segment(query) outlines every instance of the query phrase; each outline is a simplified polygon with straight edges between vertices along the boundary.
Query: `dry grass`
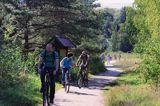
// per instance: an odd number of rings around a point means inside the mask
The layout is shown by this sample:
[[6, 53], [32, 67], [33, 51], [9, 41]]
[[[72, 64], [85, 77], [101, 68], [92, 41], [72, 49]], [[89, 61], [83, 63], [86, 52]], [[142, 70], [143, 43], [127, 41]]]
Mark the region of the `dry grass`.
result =
[[[126, 72], [126, 74], [123, 74], [118, 80], [118, 86], [112, 87], [111, 87], [109, 91], [105, 91], [105, 100], [106, 106], [160, 106], [160, 90], [158, 91], [157, 91], [148, 85], [143, 83], [139, 75], [136, 71], [134, 71], [139, 65], [141, 61], [140, 56], [136, 54], [131, 54], [127, 53], [127, 54], [122, 53], [122, 57], [121, 60], [117, 60], [115, 64], [113, 65], [120, 66], [122, 67], [120, 68]], [[115, 54], [118, 55], [118, 54], [119, 53], [111, 53], [113, 57]], [[107, 86], [106, 89], [108, 88]]]
[[[116, 62], [112, 65], [119, 66], [120, 66], [123, 71], [127, 72], [131, 70], [135, 70], [139, 65], [141, 63], [141, 59], [140, 55], [136, 54], [128, 53], [121, 53], [121, 57], [122, 56], [120, 60], [119, 59], [115, 60]], [[110, 54], [114, 57], [114, 55], [118, 56], [120, 54], [118, 53], [112, 53]], [[112, 59], [114, 60], [114, 58]]]
[[149, 87], [144, 86], [138, 87], [134, 87], [126, 85], [121, 85], [123, 86], [116, 87], [112, 89], [107, 93], [106, 98], [106, 106], [160, 106], [160, 91], [158, 92], [156, 92]]

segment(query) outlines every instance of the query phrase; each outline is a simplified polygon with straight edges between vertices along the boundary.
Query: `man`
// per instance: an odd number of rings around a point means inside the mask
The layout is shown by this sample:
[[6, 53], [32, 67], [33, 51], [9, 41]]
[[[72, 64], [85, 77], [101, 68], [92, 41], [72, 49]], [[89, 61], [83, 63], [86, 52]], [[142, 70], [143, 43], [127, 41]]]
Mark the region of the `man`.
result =
[[[55, 49], [53, 44], [49, 43], [48, 45], [47, 43], [46, 49], [47, 50], [45, 50], [40, 54], [38, 67], [40, 72], [41, 82], [42, 85], [41, 92], [45, 92], [46, 88], [45, 87], [45, 76], [47, 71], [49, 72], [50, 82], [50, 101], [51, 105], [52, 105], [54, 101], [55, 89], [55, 76], [58, 70], [59, 64], [59, 60], [58, 53], [53, 49]], [[41, 67], [42, 65], [43, 63], [43, 67]]]
[[[68, 53], [66, 58], [65, 56], [60, 63], [60, 65], [62, 69], [62, 84], [64, 88], [65, 80], [65, 75], [67, 71], [70, 71], [70, 70], [73, 66], [73, 60], [72, 56], [73, 58], [73, 53]], [[71, 72], [69, 72], [69, 73], [70, 73]]]
[[76, 63], [76, 66], [79, 66], [78, 78], [79, 76], [82, 71], [86, 71], [87, 75], [87, 81], [88, 79], [88, 71], [89, 57], [90, 57], [84, 50], [79, 57]]

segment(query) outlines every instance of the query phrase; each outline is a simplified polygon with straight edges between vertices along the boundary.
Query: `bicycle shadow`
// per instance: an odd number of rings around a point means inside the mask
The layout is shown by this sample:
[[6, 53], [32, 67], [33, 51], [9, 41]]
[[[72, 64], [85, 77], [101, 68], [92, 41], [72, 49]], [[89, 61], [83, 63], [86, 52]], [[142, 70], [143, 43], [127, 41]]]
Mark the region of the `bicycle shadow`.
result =
[[84, 95], [85, 95], [88, 96], [86, 95], [93, 96], [97, 96], [93, 94], [78, 92], [76, 90], [75, 92], [71, 91], [68, 93], [72, 94], [81, 95], [79, 96]]

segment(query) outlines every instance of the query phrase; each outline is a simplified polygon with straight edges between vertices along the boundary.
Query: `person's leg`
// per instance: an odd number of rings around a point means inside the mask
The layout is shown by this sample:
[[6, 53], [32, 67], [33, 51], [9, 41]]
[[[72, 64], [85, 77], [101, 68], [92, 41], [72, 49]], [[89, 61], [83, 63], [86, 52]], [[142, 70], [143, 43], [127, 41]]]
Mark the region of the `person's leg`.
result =
[[43, 69], [40, 74], [41, 83], [41, 87], [40, 92], [43, 93], [41, 92], [45, 91], [45, 76], [46, 72], [45, 69]]
[[64, 86], [65, 80], [65, 68], [62, 68], [62, 83]]
[[53, 103], [54, 102], [55, 92], [55, 76], [53, 74], [53, 70], [51, 70], [49, 71], [50, 79], [50, 103]]
[[82, 73], [82, 69], [84, 68], [80, 67], [79, 66], [79, 70], [77, 75], [78, 79]]
[[85, 68], [86, 74], [86, 79], [88, 82], [88, 68], [87, 67]]

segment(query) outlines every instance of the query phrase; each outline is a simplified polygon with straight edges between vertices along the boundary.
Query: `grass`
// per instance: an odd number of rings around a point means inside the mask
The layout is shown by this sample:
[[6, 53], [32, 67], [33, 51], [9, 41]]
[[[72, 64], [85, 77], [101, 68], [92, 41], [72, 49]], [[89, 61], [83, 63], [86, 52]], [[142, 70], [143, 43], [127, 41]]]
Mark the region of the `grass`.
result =
[[[1, 90], [0, 97], [0, 106], [36, 106], [38, 104], [42, 103], [42, 96], [40, 92], [39, 93], [40, 86], [41, 88], [40, 80], [39, 76], [33, 75], [34, 74], [26, 76], [28, 77], [27, 80], [24, 85], [18, 86], [19, 85], [15, 86], [11, 87], [11, 86], [5, 89], [1, 88], [0, 89]], [[56, 86], [56, 90], [59, 90], [61, 87], [61, 85], [57, 83]]]
[[[141, 58], [140, 55], [131, 53], [121, 53], [121, 57], [122, 56], [120, 60], [119, 59], [115, 60], [118, 61], [112, 65], [119, 66], [121, 66], [121, 69], [126, 72], [132, 70], [136, 69], [140, 63], [141, 62]], [[115, 54], [118, 58], [119, 53], [110, 53], [112, 56], [114, 61], [114, 56]]]
[[[103, 89], [107, 89], [104, 92], [105, 102], [106, 106], [160, 106], [160, 91], [155, 91], [155, 89], [149, 85], [148, 84], [144, 84], [142, 80], [141, 79], [140, 75], [135, 70], [137, 66], [138, 68], [138, 64], [134, 64], [135, 61], [139, 61], [140, 63], [140, 59], [137, 59], [137, 57], [134, 53], [134, 55], [130, 54], [122, 54], [122, 55], [123, 58], [121, 61], [116, 62], [115, 65], [121, 65], [125, 67], [126, 68], [122, 68], [123, 70], [125, 69], [125, 73], [121, 75], [122, 76], [118, 79], [117, 84], [116, 86], [107, 86]], [[125, 57], [123, 57], [123, 56], [127, 56]], [[126, 59], [124, 59], [124, 58], [128, 58]]]
[[157, 92], [154, 90], [148, 85], [143, 83], [139, 77], [140, 76], [136, 73], [132, 73], [128, 74], [125, 74], [120, 77], [118, 81], [118, 85], [114, 87], [106, 87], [106, 89], [110, 89], [109, 91], [105, 91], [105, 100], [106, 106], [160, 106], [160, 91]]

